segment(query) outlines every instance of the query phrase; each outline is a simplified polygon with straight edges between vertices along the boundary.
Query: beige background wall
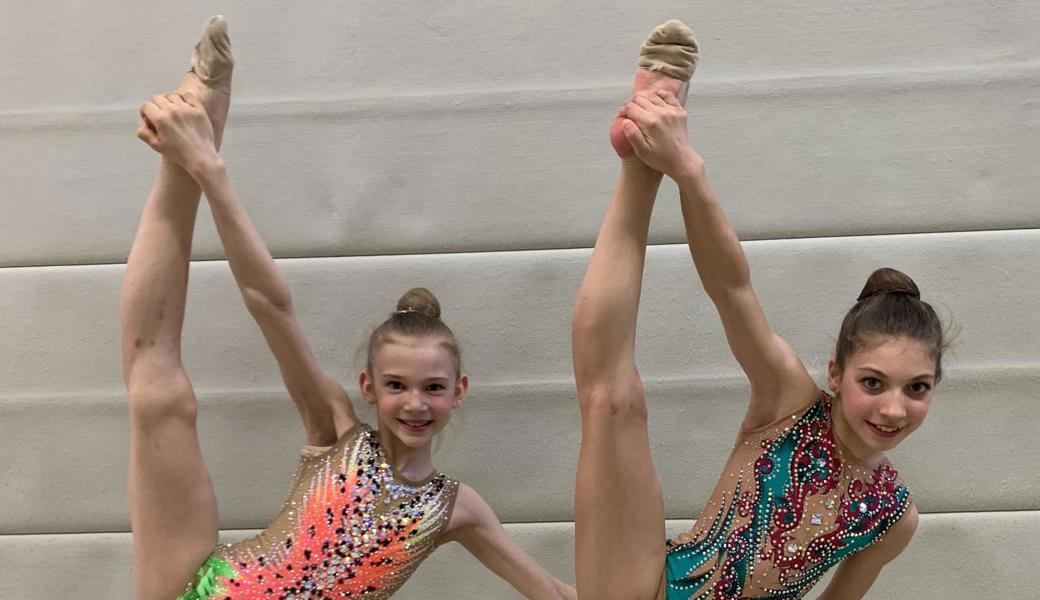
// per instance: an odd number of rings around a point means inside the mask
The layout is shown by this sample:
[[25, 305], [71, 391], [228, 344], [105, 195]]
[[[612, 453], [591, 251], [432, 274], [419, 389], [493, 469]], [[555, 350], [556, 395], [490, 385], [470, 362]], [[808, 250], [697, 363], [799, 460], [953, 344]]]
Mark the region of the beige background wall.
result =
[[[1040, 5], [1030, 0], [990, 3], [926, 0], [866, 4], [838, 2], [549, 2], [510, 0], [419, 2], [321, 1], [294, 8], [278, 3], [64, 1], [0, 4], [0, 385], [0, 599], [130, 597], [130, 549], [125, 498], [127, 418], [118, 368], [117, 300], [124, 261], [158, 158], [133, 136], [138, 103], [177, 82], [202, 22], [213, 12], [228, 15], [238, 64], [225, 156], [240, 192], [291, 283], [301, 317], [321, 363], [353, 388], [361, 342], [406, 287], [425, 284], [438, 294], [463, 343], [473, 388], [436, 457], [440, 467], [481, 491], [524, 545], [557, 574], [572, 581], [572, 488], [579, 427], [569, 363], [569, 310], [615, 176], [616, 162], [605, 138], [609, 120], [629, 89], [637, 47], [651, 27], [672, 16], [687, 21], [698, 34], [703, 54], [689, 101], [691, 137], [746, 245], [757, 288], [773, 324], [819, 376], [842, 314], [874, 266], [905, 269], [960, 330], [929, 420], [894, 456], [926, 516], [906, 555], [883, 573], [870, 599], [1034, 598], [1040, 583], [1040, 475], [1038, 471], [1040, 292]], [[700, 510], [735, 433], [747, 391], [685, 252], [673, 185], [665, 184], [654, 220], [639, 341], [639, 364], [648, 384], [654, 450], [673, 531]], [[263, 526], [279, 507], [302, 435], [271, 360], [239, 300], [205, 210], [192, 271], [184, 355], [201, 400], [200, 431], [229, 538]], [[436, 553], [399, 598], [513, 598], [517, 595], [455, 547]]]

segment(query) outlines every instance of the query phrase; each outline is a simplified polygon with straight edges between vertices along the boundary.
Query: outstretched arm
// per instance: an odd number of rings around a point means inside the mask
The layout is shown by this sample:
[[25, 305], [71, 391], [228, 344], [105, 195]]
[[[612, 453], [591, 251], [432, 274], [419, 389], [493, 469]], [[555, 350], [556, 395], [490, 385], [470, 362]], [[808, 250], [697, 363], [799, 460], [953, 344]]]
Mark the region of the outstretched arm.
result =
[[549, 573], [512, 540], [488, 504], [469, 486], [460, 483], [455, 505], [447, 530], [443, 535], [441, 542], [458, 541], [476, 558], [490, 570], [506, 581], [527, 598], [535, 600], [575, 600], [577, 596], [573, 587], [554, 577]]
[[279, 366], [283, 380], [303, 419], [308, 435], [308, 444], [329, 445], [355, 424], [356, 418], [348, 396], [342, 386], [322, 370], [314, 356], [294, 311], [291, 294], [284, 278], [231, 185], [225, 165], [218, 157], [195, 173], [209, 203], [225, 253], [247, 308], [261, 330]]
[[688, 143], [686, 129], [686, 112], [671, 94], [660, 92], [639, 95], [625, 108], [626, 116], [633, 122], [630, 129], [636, 154], [651, 166], [669, 175], [679, 186], [682, 211], [690, 250], [704, 289], [717, 308], [732, 352], [751, 382], [751, 400], [745, 425], [751, 427], [768, 424], [813, 398], [816, 386], [789, 345], [772, 331], [751, 285], [749, 266], [739, 241], [706, 177], [703, 161]]
[[293, 309], [290, 294], [283, 278], [233, 190], [223, 162], [217, 152], [210, 123], [204, 107], [197, 97], [187, 94], [171, 93], [163, 97], [143, 115], [147, 124], [139, 130], [139, 136], [154, 149], [187, 171], [207, 196], [232, 270], [250, 312], [259, 325], [280, 367], [284, 381], [300, 413], [307, 431], [308, 443], [315, 445], [330, 445], [355, 423], [355, 417], [344, 389], [320, 369], [303, 334]]

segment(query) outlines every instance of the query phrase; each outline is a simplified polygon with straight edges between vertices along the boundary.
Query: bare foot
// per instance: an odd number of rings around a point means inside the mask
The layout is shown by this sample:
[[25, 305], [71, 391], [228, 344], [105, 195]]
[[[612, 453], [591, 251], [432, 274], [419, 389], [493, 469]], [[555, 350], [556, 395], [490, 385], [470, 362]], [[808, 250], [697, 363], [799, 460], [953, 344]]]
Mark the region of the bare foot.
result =
[[178, 92], [192, 94], [201, 101], [212, 124], [216, 148], [219, 150], [229, 108], [232, 74], [234, 63], [227, 27], [227, 21], [223, 16], [217, 15], [209, 19], [198, 42], [195, 46], [191, 60], [191, 68], [183, 77], [177, 89]]
[[[671, 20], [654, 29], [643, 44], [640, 51], [639, 67], [637, 71], [633, 88], [633, 96], [639, 92], [647, 90], [665, 90], [675, 95], [680, 104], [685, 104], [689, 81], [692, 76], [698, 60], [698, 47], [692, 31], [680, 21]], [[612, 146], [621, 158], [628, 158], [634, 156], [634, 152], [623, 131], [623, 118], [619, 116], [613, 121], [609, 135]]]

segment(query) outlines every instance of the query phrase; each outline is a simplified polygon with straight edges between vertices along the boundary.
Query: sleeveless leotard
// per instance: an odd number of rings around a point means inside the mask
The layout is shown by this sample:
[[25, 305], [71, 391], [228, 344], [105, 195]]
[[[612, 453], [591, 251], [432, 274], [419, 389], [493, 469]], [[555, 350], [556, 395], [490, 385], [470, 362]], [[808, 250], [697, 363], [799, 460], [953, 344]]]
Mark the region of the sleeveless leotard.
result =
[[880, 539], [904, 514], [913, 500], [894, 467], [886, 460], [873, 469], [846, 459], [834, 439], [831, 417], [832, 398], [823, 391], [814, 403], [769, 426], [741, 433], [716, 488], [692, 529], [668, 542], [664, 582], [667, 600], [800, 599], [829, 568]]
[[408, 482], [394, 475], [378, 442], [378, 434], [361, 423], [325, 452], [303, 451], [292, 488], [279, 516], [267, 529], [251, 539], [218, 547], [204, 564], [180, 600], [299, 600], [323, 598], [361, 598], [365, 600], [382, 600], [391, 596], [435, 547], [439, 535], [447, 527], [459, 484], [440, 473], [423, 482]]

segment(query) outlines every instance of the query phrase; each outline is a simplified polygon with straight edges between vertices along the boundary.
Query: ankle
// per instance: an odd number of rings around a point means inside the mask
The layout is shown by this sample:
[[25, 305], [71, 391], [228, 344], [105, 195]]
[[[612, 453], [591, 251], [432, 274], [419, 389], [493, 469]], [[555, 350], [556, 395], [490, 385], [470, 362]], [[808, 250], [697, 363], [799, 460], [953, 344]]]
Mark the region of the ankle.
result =
[[662, 177], [661, 173], [645, 164], [638, 157], [632, 156], [620, 159], [621, 171], [624, 173], [641, 177]]

